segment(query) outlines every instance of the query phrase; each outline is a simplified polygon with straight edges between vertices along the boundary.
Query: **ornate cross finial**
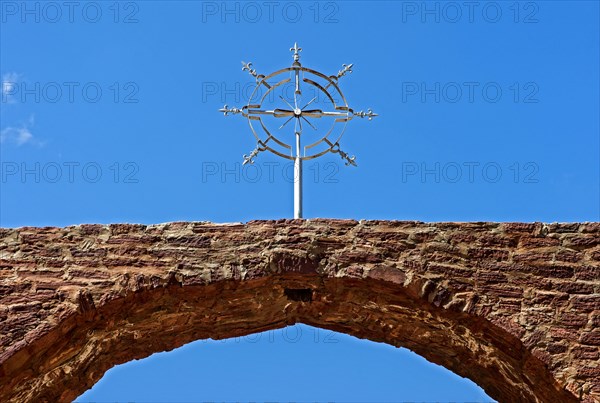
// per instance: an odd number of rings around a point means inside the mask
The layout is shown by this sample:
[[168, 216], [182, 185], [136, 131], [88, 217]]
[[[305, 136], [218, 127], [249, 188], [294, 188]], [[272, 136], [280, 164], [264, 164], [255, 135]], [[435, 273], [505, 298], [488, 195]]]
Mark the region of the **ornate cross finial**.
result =
[[303, 49], [298, 47], [297, 42], [295, 42], [293, 47], [289, 50], [294, 52], [293, 57], [295, 63], [299, 63], [300, 56], [299, 53]]
[[[242, 62], [242, 70], [247, 72], [256, 79], [256, 86], [246, 106], [239, 108], [225, 106], [218, 110], [225, 115], [239, 114], [248, 120], [250, 128], [258, 143], [255, 149], [244, 156], [243, 165], [252, 164], [259, 153], [263, 151], [268, 151], [278, 156], [294, 161], [294, 218], [302, 218], [302, 165], [304, 161], [319, 157], [329, 152], [340, 156], [346, 165], [356, 166], [355, 156], [341, 150], [339, 142], [348, 122], [354, 118], [366, 118], [370, 120], [378, 115], [371, 110], [357, 112], [349, 106], [338, 85], [338, 79], [352, 72], [353, 64], [344, 64], [337, 74], [327, 76], [319, 72], [302, 66], [299, 61], [302, 49], [295, 43], [290, 50], [293, 54], [293, 64], [268, 75], [258, 74], [251, 63]], [[295, 144], [285, 135], [279, 134], [290, 122], [294, 122], [293, 132], [295, 139]], [[310, 99], [301, 87], [315, 90], [317, 95]], [[293, 95], [284, 90], [287, 83], [295, 85]], [[307, 145], [302, 146], [301, 139], [306, 138]], [[303, 128], [310, 127], [313, 131], [303, 132]]]

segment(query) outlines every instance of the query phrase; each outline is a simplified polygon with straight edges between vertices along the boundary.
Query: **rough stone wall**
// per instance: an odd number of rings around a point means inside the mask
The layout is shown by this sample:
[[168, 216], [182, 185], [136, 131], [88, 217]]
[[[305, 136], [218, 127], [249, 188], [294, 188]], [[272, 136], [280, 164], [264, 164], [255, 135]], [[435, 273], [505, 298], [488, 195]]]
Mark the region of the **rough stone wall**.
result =
[[253, 221], [246, 224], [174, 223], [147, 226], [126, 224], [36, 228], [0, 229], [0, 402], [70, 401], [92, 386], [112, 366], [204, 338], [227, 338], [281, 327], [299, 322], [407, 348], [481, 385], [490, 396], [502, 402], [600, 402], [600, 223], [564, 224], [520, 223], [442, 223], [324, 220]]

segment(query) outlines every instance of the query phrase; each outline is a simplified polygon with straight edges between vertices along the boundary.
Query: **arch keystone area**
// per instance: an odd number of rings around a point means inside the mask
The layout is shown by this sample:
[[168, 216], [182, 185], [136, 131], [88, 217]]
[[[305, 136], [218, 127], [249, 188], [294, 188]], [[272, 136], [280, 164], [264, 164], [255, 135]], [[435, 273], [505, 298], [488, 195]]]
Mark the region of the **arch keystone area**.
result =
[[204, 222], [182, 222], [154, 225], [123, 224], [33, 228], [0, 229], [0, 402], [51, 402], [72, 400], [91, 387], [112, 366], [205, 338], [230, 338], [301, 323], [407, 348], [479, 384], [490, 396], [502, 402], [600, 402], [600, 223], [545, 224], [541, 223], [439, 223], [332, 220], [300, 220], [254, 221], [244, 224], [215, 224]]

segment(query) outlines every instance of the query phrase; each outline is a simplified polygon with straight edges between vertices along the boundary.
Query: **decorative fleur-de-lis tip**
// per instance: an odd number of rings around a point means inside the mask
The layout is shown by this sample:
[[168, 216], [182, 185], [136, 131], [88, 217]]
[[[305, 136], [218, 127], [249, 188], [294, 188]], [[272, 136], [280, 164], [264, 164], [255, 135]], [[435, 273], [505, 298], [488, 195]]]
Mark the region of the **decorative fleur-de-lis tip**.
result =
[[355, 162], [356, 158], [353, 154], [353, 156], [350, 156], [346, 153], [340, 150], [339, 153], [341, 157], [341, 158], [345, 160], [345, 165], [348, 166], [352, 165], [353, 166], [357, 166], [357, 163]]
[[347, 153], [340, 149], [339, 143], [335, 143], [330, 149], [332, 153], [336, 153], [339, 154], [342, 159], [345, 160], [345, 165], [347, 166], [351, 165], [353, 166], [357, 166], [357, 163], [355, 162], [356, 158], [353, 154], [353, 156], [349, 156]]
[[242, 110], [238, 108], [232, 107], [234, 108], [229, 108], [228, 105], [225, 104], [223, 108], [219, 109], [219, 112], [221, 112], [226, 116], [228, 116], [230, 114], [236, 114], [241, 112]]
[[342, 70], [339, 71], [337, 75], [337, 78], [341, 78], [343, 76], [347, 73], [352, 73], [352, 69], [353, 65], [352, 63], [348, 65], [344, 64], [342, 64]]
[[370, 108], [366, 110], [368, 111], [367, 112], [359, 111], [360, 112], [355, 112], [354, 115], [359, 117], [362, 118], [366, 117], [369, 119], [367, 120], [372, 120], [373, 116], [374, 117], [380, 116], [376, 113], [374, 113]]
[[252, 64], [251, 62], [245, 63], [247, 62], [242, 61], [242, 71], [246, 71], [247, 70], [251, 76], [256, 77], [257, 75], [257, 74], [256, 70], [252, 68]]
[[251, 155], [244, 154], [243, 157], [244, 161], [242, 164], [242, 165], [246, 165], [247, 163], [254, 164], [254, 159], [261, 150], [258, 146], [249, 154]]
[[297, 42], [296, 43], [295, 41], [294, 46], [289, 50], [294, 52], [293, 57], [295, 62], [298, 62], [300, 57], [298, 53], [302, 51], [302, 48], [299, 48]]
[[369, 108], [367, 111], [368, 120], [372, 120], [373, 116], [374, 117], [380, 116], [376, 113], [375, 113]]

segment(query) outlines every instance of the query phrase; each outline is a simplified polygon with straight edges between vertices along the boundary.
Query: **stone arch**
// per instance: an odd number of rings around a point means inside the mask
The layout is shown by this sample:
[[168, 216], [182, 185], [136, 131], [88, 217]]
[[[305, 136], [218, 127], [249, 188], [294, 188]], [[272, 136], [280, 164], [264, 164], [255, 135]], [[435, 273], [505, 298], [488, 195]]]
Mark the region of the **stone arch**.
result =
[[94, 384], [110, 367], [203, 338], [230, 338], [301, 323], [407, 348], [479, 384], [492, 398], [509, 402], [573, 402], [598, 398], [597, 349], [599, 228], [597, 224], [554, 225], [532, 224], [426, 224], [414, 222], [367, 222], [320, 220], [283, 221], [227, 225], [204, 223], [175, 223], [152, 226], [130, 225], [87, 225], [63, 228], [22, 228], [0, 232], [2, 283], [0, 306], [1, 351], [0, 356], [0, 401], [66, 401], [75, 398]]

